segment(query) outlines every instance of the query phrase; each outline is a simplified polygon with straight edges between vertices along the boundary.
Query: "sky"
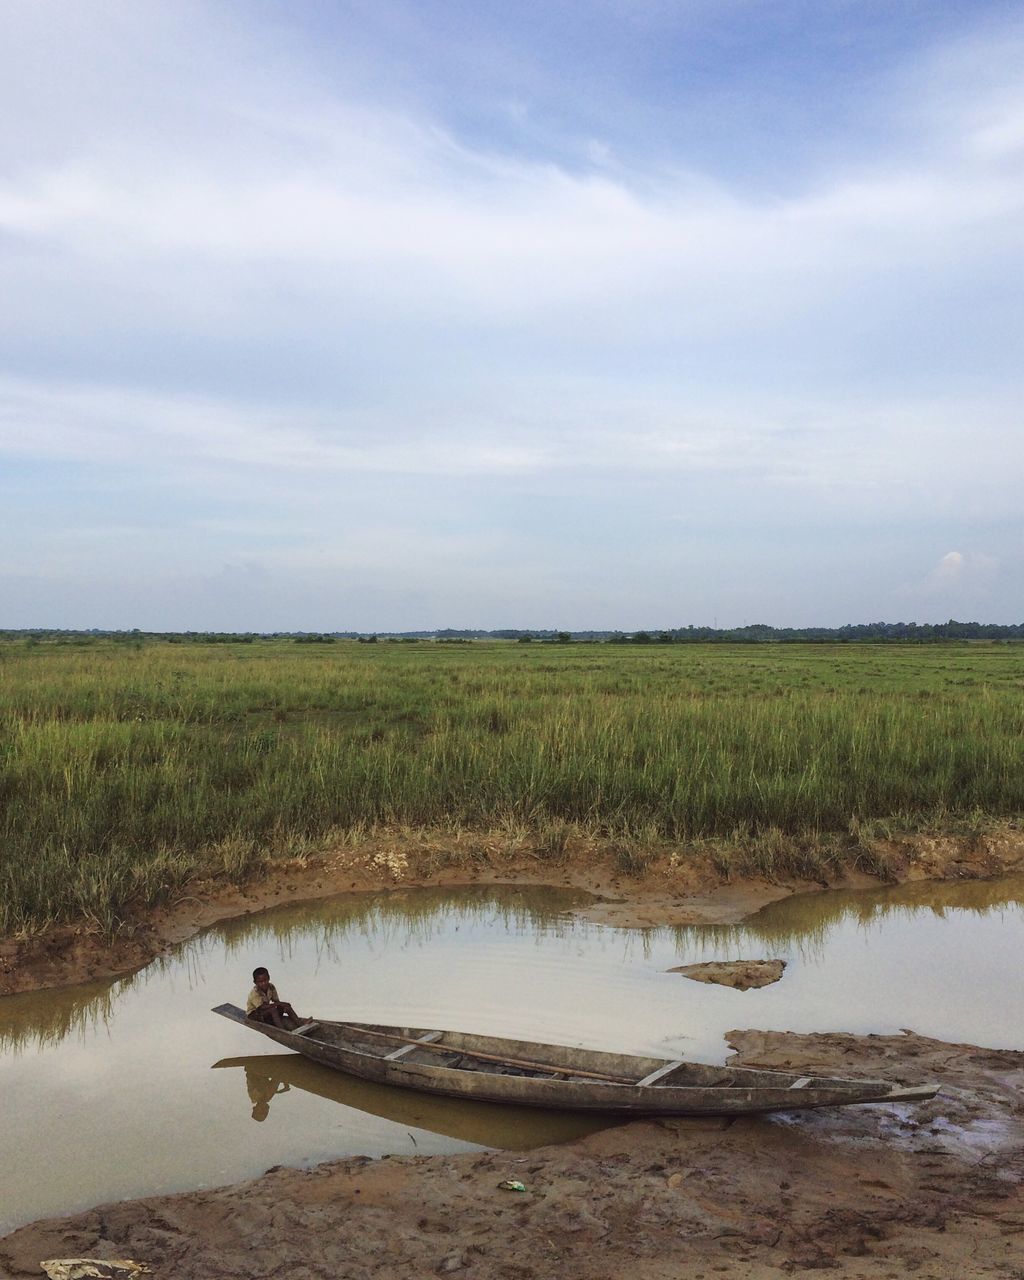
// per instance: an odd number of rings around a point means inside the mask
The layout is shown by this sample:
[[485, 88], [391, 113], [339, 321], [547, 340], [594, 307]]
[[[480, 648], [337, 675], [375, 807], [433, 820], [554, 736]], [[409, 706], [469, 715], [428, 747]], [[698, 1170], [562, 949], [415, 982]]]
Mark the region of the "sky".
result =
[[1024, 9], [1000, 0], [500, 0], [0, 0], [0, 627], [377, 631], [455, 627], [611, 628], [1024, 620], [1024, 448]]

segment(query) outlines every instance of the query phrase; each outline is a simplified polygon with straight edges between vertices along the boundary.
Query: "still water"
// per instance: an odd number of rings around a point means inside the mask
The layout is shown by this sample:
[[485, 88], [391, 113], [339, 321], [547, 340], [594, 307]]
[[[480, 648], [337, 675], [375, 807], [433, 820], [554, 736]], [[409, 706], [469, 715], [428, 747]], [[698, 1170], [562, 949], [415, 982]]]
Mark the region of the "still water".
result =
[[[0, 1234], [20, 1223], [118, 1198], [210, 1186], [253, 1176], [276, 1164], [302, 1165], [349, 1155], [412, 1154], [537, 1145], [593, 1131], [600, 1120], [438, 1099], [351, 1080], [311, 1063], [208, 1011], [225, 1000], [243, 1005], [255, 964], [267, 964], [282, 995], [304, 1015], [450, 1028], [713, 1062], [726, 1060], [725, 1032], [735, 1028], [893, 1032], [904, 1027], [938, 1038], [997, 1047], [1024, 1048], [1024, 876], [996, 882], [909, 886], [881, 891], [817, 894], [776, 903], [738, 926], [632, 930], [590, 923], [574, 914], [587, 900], [576, 892], [532, 887], [486, 887], [357, 895], [277, 909], [215, 927], [126, 979], [0, 999], [0, 1093], [6, 1105], [0, 1136]], [[781, 982], [747, 993], [699, 984], [665, 970], [703, 960], [776, 958], [789, 962]]]

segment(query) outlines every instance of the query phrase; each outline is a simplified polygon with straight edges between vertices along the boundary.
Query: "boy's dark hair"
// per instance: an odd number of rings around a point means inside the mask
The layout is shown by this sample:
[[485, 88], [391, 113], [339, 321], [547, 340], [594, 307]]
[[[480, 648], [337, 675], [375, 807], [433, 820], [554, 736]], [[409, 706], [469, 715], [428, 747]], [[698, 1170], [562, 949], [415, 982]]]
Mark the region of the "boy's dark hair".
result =
[[252, 976], [254, 983], [258, 977], [265, 974], [269, 977], [269, 970], [265, 967], [261, 967], [254, 968]]

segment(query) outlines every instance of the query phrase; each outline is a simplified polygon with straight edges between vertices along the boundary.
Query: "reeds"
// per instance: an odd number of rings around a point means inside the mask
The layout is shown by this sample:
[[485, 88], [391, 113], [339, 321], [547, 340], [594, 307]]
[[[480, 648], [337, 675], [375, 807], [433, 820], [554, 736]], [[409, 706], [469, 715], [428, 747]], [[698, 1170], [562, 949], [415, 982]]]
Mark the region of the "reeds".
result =
[[100, 642], [86, 647], [0, 645], [0, 934], [85, 915], [109, 931], [130, 901], [152, 903], [200, 873], [241, 880], [271, 859], [349, 832], [391, 827], [489, 831], [502, 826], [534, 834], [542, 856], [564, 855], [569, 829], [618, 843], [623, 870], [641, 868], [655, 843], [757, 839], [766, 858], [777, 833], [782, 848], [828, 847], [828, 836], [883, 818], [903, 829], [1024, 812], [1024, 651], [1006, 645], [920, 648], [682, 647], [658, 651], [596, 646], [295, 646], [280, 642], [209, 646], [151, 643], [134, 648]]

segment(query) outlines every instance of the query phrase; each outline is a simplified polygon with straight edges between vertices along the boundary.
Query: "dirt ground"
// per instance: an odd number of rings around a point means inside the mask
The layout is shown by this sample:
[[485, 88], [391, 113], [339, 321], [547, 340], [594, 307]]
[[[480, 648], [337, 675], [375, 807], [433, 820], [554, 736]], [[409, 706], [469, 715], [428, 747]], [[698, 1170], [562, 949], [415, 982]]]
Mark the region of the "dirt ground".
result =
[[[737, 1052], [731, 1063], [939, 1084], [941, 1093], [930, 1103], [852, 1107], [736, 1121], [637, 1121], [564, 1145], [523, 1152], [343, 1160], [306, 1170], [276, 1169], [238, 1186], [124, 1202], [23, 1227], [0, 1241], [0, 1276], [41, 1276], [41, 1259], [76, 1256], [137, 1259], [163, 1279], [225, 1280], [273, 1276], [370, 1280], [452, 1274], [472, 1280], [607, 1280], [627, 1275], [642, 1280], [765, 1280], [803, 1270], [827, 1270], [841, 1277], [886, 1280], [909, 1273], [927, 1280], [991, 1277], [1024, 1280], [1024, 1053], [946, 1044], [917, 1036], [800, 1035], [737, 1030], [728, 1037]], [[728, 881], [709, 864], [630, 881], [607, 867], [486, 864], [417, 877], [417, 861], [379, 850], [346, 851], [313, 866], [293, 866], [260, 892], [197, 889], [108, 948], [81, 929], [6, 945], [2, 991], [24, 990], [128, 969], [213, 921], [286, 901], [390, 883], [510, 880], [576, 884], [604, 896], [594, 916], [620, 923], [739, 919], [762, 903], [814, 884]], [[1021, 842], [1013, 839], [989, 847], [955, 841], [923, 843], [901, 863], [900, 880], [991, 875], [1021, 866]], [[524, 1182], [525, 1193], [500, 1189], [506, 1178]]]
[[739, 960], [695, 963], [671, 968], [667, 972], [680, 974], [691, 980], [709, 984], [720, 985], [740, 990], [760, 989], [781, 980], [786, 967], [786, 961], [777, 960]]

